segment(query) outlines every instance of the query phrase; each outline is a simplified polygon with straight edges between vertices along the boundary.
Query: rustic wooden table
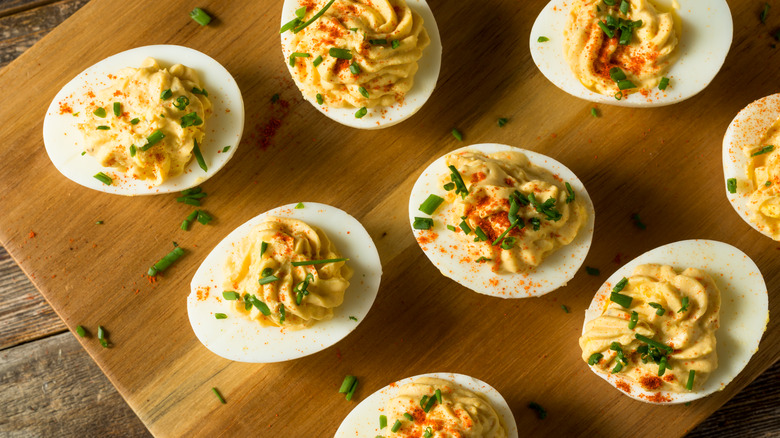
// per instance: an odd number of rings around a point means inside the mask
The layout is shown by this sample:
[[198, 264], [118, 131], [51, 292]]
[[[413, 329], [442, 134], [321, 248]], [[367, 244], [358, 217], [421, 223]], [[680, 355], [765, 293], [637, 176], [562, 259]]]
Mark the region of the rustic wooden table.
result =
[[[0, 245], [0, 407], [0, 436], [148, 436], [149, 432], [85, 352], [4, 249]], [[776, 364], [689, 434], [688, 437], [780, 436], [780, 364]], [[0, 0], [0, 70], [60, 23], [85, 4], [89, 0]], [[757, 11], [764, 3], [755, 1]], [[775, 7], [780, 9], [780, 1]]]

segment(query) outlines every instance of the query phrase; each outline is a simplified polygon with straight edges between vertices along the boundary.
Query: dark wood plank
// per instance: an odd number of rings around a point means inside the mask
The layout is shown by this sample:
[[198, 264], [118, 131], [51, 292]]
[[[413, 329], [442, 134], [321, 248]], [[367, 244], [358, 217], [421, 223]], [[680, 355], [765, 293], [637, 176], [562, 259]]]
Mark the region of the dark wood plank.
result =
[[4, 248], [0, 245], [0, 304], [0, 350], [8, 348], [26, 342], [61, 332], [67, 329], [65, 325], [34, 287]]
[[[74, 13], [89, 0], [66, 0], [37, 6], [43, 2], [32, 2], [21, 0], [15, 0], [10, 2], [4, 2], [0, 7], [0, 67], [5, 66], [35, 43], [60, 23]], [[13, 12], [12, 5], [18, 7], [33, 6], [33, 7], [14, 14], [5, 16], [2, 11]]]
[[[0, 397], [2, 408], [0, 419], [0, 437], [147, 437], [151, 436], [144, 426], [119, 395], [103, 373], [87, 355], [71, 333], [64, 333], [0, 352]], [[97, 342], [93, 337], [85, 342]]]

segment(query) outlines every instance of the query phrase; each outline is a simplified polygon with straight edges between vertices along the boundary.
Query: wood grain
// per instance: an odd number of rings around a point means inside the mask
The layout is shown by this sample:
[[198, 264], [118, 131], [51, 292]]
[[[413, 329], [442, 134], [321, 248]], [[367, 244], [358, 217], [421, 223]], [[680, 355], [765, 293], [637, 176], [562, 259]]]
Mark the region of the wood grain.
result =
[[[737, 42], [720, 76], [701, 96], [673, 107], [642, 111], [602, 107], [603, 119], [588, 118], [589, 104], [564, 95], [539, 75], [526, 53], [528, 28], [541, 3], [471, 9], [475, 14], [460, 14], [451, 4], [431, 1], [446, 47], [471, 47], [475, 53], [468, 61], [481, 69], [463, 68], [463, 51], [446, 50], [438, 91], [420, 114], [400, 126], [373, 134], [335, 126], [297, 98], [278, 54], [278, 39], [262, 30], [275, 28], [279, 11], [239, 2], [206, 4], [224, 24], [202, 30], [165, 12], [188, 9], [182, 2], [142, 5], [150, 20], [142, 29], [121, 28], [116, 38], [88, 38], [78, 32], [86, 21], [98, 29], [141, 13], [142, 4], [118, 7], [106, 1], [95, 0], [0, 74], [0, 88], [6, 89], [27, 72], [35, 70], [36, 94], [18, 92], [0, 110], [0, 125], [8, 142], [0, 146], [0, 238], [69, 325], [106, 323], [116, 347], [108, 352], [88, 343], [85, 347], [157, 436], [239, 434], [267, 424], [271, 435], [314, 436], [331, 434], [352, 405], [334, 397], [334, 388], [348, 371], [361, 377], [360, 399], [392, 380], [418, 373], [444, 369], [476, 375], [497, 387], [509, 401], [520, 424], [531, 433], [616, 433], [628, 425], [612, 421], [630, 411], [635, 419], [658, 415], [673, 417], [654, 432], [678, 436], [715, 409], [778, 358], [777, 323], [771, 321], [760, 350], [746, 370], [725, 390], [686, 409], [638, 405], [602, 384], [579, 363], [576, 344], [582, 313], [601, 280], [578, 275], [565, 289], [538, 300], [502, 301], [475, 295], [441, 277], [419, 251], [403, 214], [411, 183], [430, 160], [459, 145], [448, 135], [454, 125], [464, 131], [466, 142], [497, 141], [543, 152], [564, 162], [585, 180], [600, 216], [588, 264], [611, 273], [617, 252], [626, 260], [660, 244], [691, 237], [716, 238], [736, 245], [755, 258], [773, 292], [780, 283], [773, 243], [751, 231], [731, 211], [724, 198], [719, 169], [719, 138], [733, 115], [750, 100], [774, 92], [764, 72], [776, 70], [778, 61], [746, 26], [756, 19], [749, 10], [734, 11]], [[9, 110], [17, 105], [43, 109], [58, 88], [84, 67], [118, 50], [156, 42], [180, 43], [196, 48], [220, 60], [236, 77], [249, 108], [245, 139], [233, 164], [206, 184], [210, 207], [219, 217], [214, 227], [176, 234], [182, 211], [169, 197], [130, 199], [96, 195], [64, 179], [51, 166], [39, 140], [42, 112], [30, 115]], [[356, 332], [332, 349], [291, 363], [266, 365], [231, 364], [208, 353], [191, 335], [183, 304], [189, 278], [210, 247], [239, 223], [278, 204], [311, 199], [341, 207], [362, 221], [377, 242], [386, 270], [376, 306]], [[174, 238], [194, 251], [156, 285], [145, 284], [141, 271], [160, 255], [145, 249], [161, 248]], [[285, 123], [268, 149], [256, 131], [274, 116]], [[545, 405], [558, 422], [539, 422], [524, 407], [530, 399]], [[210, 386], [218, 386], [229, 401], [230, 411], [208, 400]], [[272, 94], [279, 92], [294, 105], [287, 114], [267, 102]], [[650, 228], [644, 233], [632, 228], [628, 216], [639, 211]], [[740, 66], [748, 62], [769, 64], [766, 70], [745, 72]], [[84, 227], [98, 215], [108, 224], [99, 230]], [[504, 131], [494, 127], [498, 116], [512, 118]], [[673, 189], [689, 181], [713, 181], [690, 186], [680, 194]], [[267, 181], [285, 181], [268, 197]], [[306, 405], [306, 422], [297, 411], [282, 406]], [[246, 10], [257, 11], [255, 23], [245, 23]], [[508, 38], [495, 29], [515, 29], [517, 38]], [[558, 309], [562, 301], [574, 311], [568, 317]], [[550, 349], [536, 339], [560, 339]], [[38, 233], [34, 244], [24, 237], [33, 228]], [[744, 86], [738, 90], [724, 85], [737, 81]], [[543, 316], [545, 324], [530, 323]]]

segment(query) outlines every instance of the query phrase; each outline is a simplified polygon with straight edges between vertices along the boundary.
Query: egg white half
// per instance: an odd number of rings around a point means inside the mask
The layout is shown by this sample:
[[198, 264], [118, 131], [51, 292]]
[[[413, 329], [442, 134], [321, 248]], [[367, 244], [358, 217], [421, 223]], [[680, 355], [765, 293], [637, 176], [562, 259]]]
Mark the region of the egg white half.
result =
[[465, 375], [452, 373], [429, 373], [403, 379], [384, 387], [365, 399], [353, 409], [343, 421], [333, 438], [372, 437], [379, 435], [385, 436], [389, 431], [390, 424], [384, 429], [379, 429], [379, 417], [384, 411], [389, 401], [397, 396], [401, 387], [417, 379], [427, 377], [452, 381], [474, 392], [486, 396], [496, 411], [502, 418], [507, 429], [509, 438], [518, 438], [518, 429], [514, 417], [506, 401], [497, 390], [481, 380]]
[[513, 273], [498, 274], [492, 271], [490, 263], [460, 262], [473, 259], [469, 253], [467, 243], [446, 228], [454, 206], [446, 201], [433, 213], [434, 225], [431, 231], [438, 236], [429, 243], [420, 244], [420, 238], [429, 231], [412, 230], [423, 251], [443, 275], [478, 293], [503, 298], [522, 298], [543, 295], [565, 285], [576, 273], [583, 263], [591, 245], [594, 228], [595, 212], [592, 202], [583, 184], [572, 171], [559, 162], [547, 156], [531, 151], [500, 144], [477, 144], [455, 150], [437, 159], [424, 170], [413, 187], [409, 202], [409, 220], [412, 225], [415, 217], [429, 217], [418, 209], [431, 193], [446, 199], [447, 192], [443, 189], [442, 178], [450, 173], [446, 163], [446, 155], [472, 149], [487, 154], [499, 152], [513, 151], [525, 154], [532, 163], [548, 170], [571, 184], [579, 200], [584, 201], [587, 217], [574, 241], [558, 249], [534, 269], [526, 273]]
[[[244, 106], [241, 93], [235, 80], [223, 66], [209, 56], [190, 48], [173, 45], [154, 45], [135, 48], [111, 56], [89, 67], [69, 82], [58, 92], [47, 110], [43, 126], [43, 137], [46, 150], [53, 164], [67, 178], [85, 187], [103, 192], [129, 196], [170, 193], [197, 186], [217, 173], [235, 154], [241, 139], [244, 123]], [[213, 106], [213, 113], [206, 121], [206, 135], [203, 143], [200, 147], [208, 168], [207, 173], [201, 169], [194, 158], [182, 175], [167, 179], [158, 187], [147, 181], [115, 177], [113, 185], [106, 185], [93, 177], [98, 173], [125, 175], [117, 170], [101, 166], [91, 155], [83, 155], [83, 135], [77, 127], [78, 117], [68, 113], [60, 114], [59, 107], [60, 103], [68, 103], [76, 113], [84, 110], [79, 103], [89, 91], [95, 92], [108, 87], [110, 83], [108, 76], [125, 67], [138, 68], [146, 57], [153, 57], [166, 67], [179, 63], [196, 70]], [[224, 146], [230, 146], [228, 151], [222, 152]]]
[[[729, 7], [725, 0], [679, 0], [680, 7], [676, 12], [682, 23], [678, 60], [672, 65], [666, 76], [670, 78], [670, 86], [664, 91], [655, 89], [647, 96], [634, 92], [618, 101], [612, 96], [601, 95], [586, 88], [573, 73], [564, 56], [563, 45], [563, 34], [572, 4], [572, 0], [551, 0], [536, 19], [530, 34], [530, 48], [533, 60], [544, 76], [559, 88], [573, 96], [593, 102], [628, 107], [652, 107], [670, 105], [687, 99], [702, 91], [714, 78], [723, 64], [730, 48], [733, 35], [733, 23]], [[677, 0], [653, 0], [653, 4], [669, 11]], [[537, 42], [541, 35], [550, 39], [545, 42]]]
[[[780, 94], [775, 94], [756, 100], [740, 111], [730, 124], [724, 137], [722, 155], [726, 195], [733, 208], [743, 220], [756, 230], [771, 238], [771, 233], [750, 220], [750, 212], [748, 205], [750, 193], [747, 189], [753, 190], [751, 182], [747, 178], [746, 169], [751, 159], [742, 150], [743, 146], [754, 147], [762, 146], [759, 143], [766, 132], [780, 117]], [[737, 190], [735, 194], [728, 193], [727, 181], [731, 178], [737, 178]]]
[[[187, 299], [187, 307], [190, 323], [197, 337], [203, 345], [216, 354], [230, 360], [254, 363], [269, 363], [291, 360], [318, 352], [336, 343], [353, 331], [369, 312], [378, 292], [382, 271], [380, 260], [375, 244], [367, 232], [357, 220], [340, 209], [328, 205], [304, 201], [304, 209], [295, 209], [296, 203], [276, 208], [256, 216], [233, 231], [212, 250], [195, 273], [191, 283], [191, 292]], [[342, 305], [334, 309], [334, 316], [332, 320], [318, 322], [308, 329], [290, 330], [278, 327], [268, 327], [233, 313], [230, 303], [223, 299], [225, 276], [223, 266], [234, 245], [242, 239], [258, 224], [270, 216], [298, 219], [323, 230], [343, 257], [349, 258], [348, 264], [354, 271]], [[198, 291], [209, 291], [206, 299], [198, 298]], [[214, 313], [224, 313], [229, 317], [219, 320], [215, 318]], [[350, 316], [356, 317], [357, 321], [351, 320]]]
[[[624, 277], [631, 277], [636, 266], [650, 263], [674, 266], [679, 271], [689, 267], [701, 269], [711, 275], [721, 293], [720, 327], [716, 332], [716, 347], [718, 358], [718, 367], [698, 391], [679, 393], [663, 391], [658, 392], [646, 391], [638, 383], [622, 378], [620, 373], [608, 374], [600, 373], [594, 365], [590, 367], [592, 371], [615, 387], [620, 380], [630, 386], [630, 393], [620, 390], [626, 395], [640, 401], [657, 404], [675, 404], [689, 402], [706, 396], [723, 389], [742, 371], [758, 348], [769, 318], [767, 289], [762, 275], [753, 261], [740, 250], [726, 243], [708, 240], [686, 240], [665, 245], [644, 253], [620, 268], [608, 278], [598, 291], [585, 314], [583, 333], [586, 323], [600, 316], [608, 300], [613, 286]], [[659, 392], [664, 402], [649, 401]]]
[[[419, 68], [414, 77], [414, 85], [401, 104], [397, 103], [390, 107], [379, 107], [368, 109], [368, 113], [362, 118], [355, 118], [358, 108], [333, 108], [326, 105], [319, 105], [315, 99], [302, 95], [308, 101], [323, 114], [334, 121], [350, 127], [370, 130], [390, 127], [407, 119], [416, 113], [427, 101], [434, 91], [440, 72], [442, 53], [442, 43], [437, 24], [430, 8], [425, 0], [406, 0], [407, 5], [424, 19], [424, 27], [428, 33], [431, 41], [430, 45], [423, 50], [422, 58], [418, 62]], [[290, 43], [292, 35], [289, 31], [281, 34], [282, 53], [286, 65], [298, 88], [303, 89], [301, 85], [288, 62], [292, 49]], [[280, 25], [284, 25], [295, 17], [294, 11], [300, 7], [300, 0], [284, 0]]]

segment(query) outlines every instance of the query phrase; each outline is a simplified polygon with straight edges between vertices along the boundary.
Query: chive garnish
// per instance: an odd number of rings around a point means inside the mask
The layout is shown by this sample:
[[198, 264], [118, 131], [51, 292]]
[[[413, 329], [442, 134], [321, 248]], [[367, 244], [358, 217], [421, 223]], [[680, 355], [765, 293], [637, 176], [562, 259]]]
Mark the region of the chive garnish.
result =
[[208, 170], [205, 160], [198, 145], [197, 139], [193, 139], [194, 143], [193, 150], [196, 160], [200, 168], [205, 172], [209, 171]]
[[349, 49], [337, 48], [333, 47], [329, 49], [329, 55], [335, 58], [340, 59], [351, 60], [353, 56], [352, 55], [350, 50]]
[[391, 44], [392, 49], [395, 49], [399, 47], [400, 45], [400, 41], [398, 40], [393, 40]]
[[189, 231], [189, 227], [191, 223], [190, 221], [185, 220], [181, 223], [180, 228], [181, 229], [185, 231]]
[[692, 391], [695, 375], [695, 370], [690, 370], [689, 372], [689, 376], [686, 385], [686, 389], [690, 391], [691, 389]]
[[214, 315], [216, 319], [226, 319], [227, 317], [227, 315], [223, 313], [215, 313]]
[[286, 311], [284, 305], [285, 304], [280, 304], [279, 309], [280, 316], [279, 321], [280, 324], [283, 324], [285, 322], [286, 318]]
[[665, 310], [661, 304], [653, 302], [648, 303], [648, 305], [653, 308], [656, 309], [656, 315], [660, 316], [664, 316]]
[[86, 153], [86, 151], [82, 151], [81, 156], [84, 156]]
[[617, 82], [617, 83], [619, 90], [625, 90], [627, 89], [636, 88], [636, 86], [632, 81], [625, 79], [627, 80], [621, 80]]
[[500, 127], [504, 127], [508, 121], [508, 119], [506, 118], [499, 118], [497, 121], [498, 126]]
[[670, 353], [674, 352], [673, 351], [672, 347], [653, 340], [638, 333], [634, 335], [636, 339], [641, 341], [660, 350], [660, 348]]
[[210, 23], [212, 19], [210, 15], [206, 13], [202, 8], [196, 7], [189, 13], [190, 17], [200, 25], [205, 26]]
[[367, 108], [365, 107], [361, 107], [355, 114], [355, 118], [359, 118], [357, 119], [364, 117], [367, 113]]
[[129, 148], [129, 153], [131, 157], [134, 157], [136, 155], [137, 151], [137, 149], [135, 145], [131, 145]]
[[427, 427], [424, 432], [422, 436], [424, 438], [430, 438], [433, 436], [433, 432], [431, 427]]
[[633, 213], [635, 214], [632, 214], [631, 218], [633, 222], [636, 227], [642, 230], [644, 230], [648, 227], [642, 222], [640, 217], [638, 213]]
[[191, 126], [196, 126], [200, 125], [204, 122], [195, 111], [182, 116], [180, 125], [183, 129]]
[[163, 91], [162, 90], [160, 97], [161, 100], [165, 100], [169, 99], [172, 95], [172, 93], [171, 89], [167, 89]]
[[293, 208], [298, 209], [303, 209], [305, 207], [303, 203], [301, 202], [300, 202]]
[[385, 45], [388, 43], [387, 39], [371, 39], [373, 40], [369, 40], [369, 43], [373, 45]]
[[298, 266], [313, 265], [329, 263], [333, 263], [345, 261], [349, 261], [349, 258], [338, 258], [334, 259], [325, 259], [317, 260], [299, 261], [295, 261], [291, 262], [292, 266]]
[[351, 375], [346, 375], [338, 391], [339, 393], [343, 393], [345, 394], [349, 392], [356, 380], [356, 377]]
[[484, 232], [478, 225], [475, 230], [475, 232], [479, 241], [487, 241], [488, 239], [487, 235]]
[[197, 87], [193, 87], [190, 91], [194, 94], [204, 95], [202, 96], [208, 97], [209, 94], [208, 94], [207, 90], [203, 89], [198, 89]]
[[624, 276], [613, 288], [613, 292], [617, 293], [618, 292], [622, 291], [628, 283], [628, 279]]
[[170, 252], [161, 259], [155, 263], [152, 267], [150, 267], [147, 273], [150, 276], [155, 276], [159, 272], [166, 270], [172, 264], [177, 260], [184, 254], [184, 250], [177, 246]]
[[540, 36], [539, 38], [538, 36], [537, 42], [541, 43], [549, 41], [549, 38], [545, 36]]
[[226, 402], [225, 400], [220, 393], [215, 387], [212, 387], [212, 391], [216, 396], [218, 399], [222, 404], [226, 404]]
[[190, 222], [191, 222], [196, 219], [197, 219], [199, 211], [197, 210], [195, 210], [187, 216], [186, 220]]
[[767, 180], [764, 185], [766, 187], [770, 187], [772, 184], [772, 182], [768, 180]]
[[368, 91], [362, 86], [358, 88], [359, 93], [364, 97], [367, 98], [369, 98], [369, 94]]
[[460, 194], [464, 198], [469, 194], [468, 190], [458, 170], [452, 165], [447, 166], [451, 172], [451, 181], [455, 184], [456, 188], [456, 194]]
[[621, 371], [623, 367], [623, 364], [619, 362], [618, 362], [611, 372], [613, 374], [617, 373]]
[[280, 34], [292, 29], [296, 27], [301, 24], [301, 19], [297, 18], [295, 18], [290, 21], [286, 23], [280, 28], [279, 32]]
[[615, 292], [610, 293], [610, 301], [614, 302], [620, 305], [625, 308], [629, 308], [633, 299], [632, 297]]
[[658, 364], [659, 365], [658, 370], [658, 377], [663, 376], [667, 368], [667, 356], [662, 356]]
[[615, 93], [614, 96], [616, 100], [621, 100], [623, 96], [623, 92], [621, 91], [619, 91]]
[[612, 30], [607, 26], [605, 22], [599, 20], [598, 25], [605, 34], [610, 38], [614, 37], [614, 34]]
[[233, 301], [234, 300], [238, 300], [240, 296], [237, 292], [233, 291], [223, 291], [223, 297], [224, 299]]
[[621, 13], [626, 14], [628, 13], [629, 5], [628, 1], [624, 0], [622, 0], [620, 5], [619, 9]]
[[597, 268], [590, 267], [586, 266], [585, 268], [588, 275], [595, 276], [599, 276], [600, 274], [600, 270]]
[[264, 316], [268, 316], [272, 313], [271, 312], [268, 306], [262, 301], [252, 294], [249, 298], [253, 306], [257, 308]]
[[568, 307], [566, 305], [562, 304], [561, 307], [564, 312], [568, 314], [569, 312], [570, 314], [570, 311]]
[[424, 408], [427, 403], [427, 401], [429, 397], [428, 395], [423, 395], [423, 396], [420, 401], [420, 406]]
[[408, 420], [411, 421], [415, 418], [412, 415], [407, 412], [402, 415]]
[[547, 416], [547, 412], [542, 406], [535, 402], [530, 402], [528, 406], [531, 409], [535, 410], [537, 413], [538, 418], [544, 420]]
[[480, 263], [492, 261], [492, 260], [493, 259], [482, 256], [475, 260], [476, 263]]
[[588, 359], [588, 365], [594, 365], [601, 361], [602, 357], [603, 359], [603, 354], [599, 353], [593, 353]]
[[659, 84], [658, 88], [663, 91], [668, 87], [670, 79], [666, 77], [662, 77], [662, 78]]
[[102, 172], [97, 173], [99, 174], [94, 175], [94, 177], [106, 185], [112, 185], [112, 178], [111, 178], [104, 173]]
[[759, 17], [762, 24], [765, 24], [770, 8], [770, 4], [765, 2], [763, 10]]
[[292, 68], [293, 67], [295, 66], [296, 58], [302, 57], [303, 58], [307, 58], [311, 56], [309, 53], [294, 52], [290, 55], [289, 60], [289, 64]]
[[383, 428], [387, 427], [387, 417], [384, 415], [380, 415], [379, 417], [379, 421], [380, 429], [385, 429]]
[[113, 105], [113, 112], [117, 118], [118, 117], [121, 116], [121, 103], [117, 102], [114, 102]]
[[106, 111], [104, 108], [100, 107], [99, 107], [92, 113], [98, 117], [102, 118], [106, 117]]
[[505, 238], [504, 239], [501, 244], [501, 248], [505, 250], [509, 250], [513, 248], [516, 242], [516, 238], [511, 236]]
[[231, 147], [229, 144], [228, 146], [226, 146], [222, 149], [222, 153], [225, 153], [229, 151]]
[[682, 313], [688, 310], [689, 300], [689, 296], [688, 298], [687, 296], [682, 298], [681, 305], [682, 306], [678, 311], [677, 313]]
[[438, 403], [442, 404], [443, 402], [441, 391], [440, 389], [436, 389], [435, 392], [435, 396]]
[[261, 241], [261, 249], [260, 254], [261, 256], [264, 254], [268, 247], [268, 243], [264, 241]]
[[444, 190], [449, 191], [453, 190], [455, 188], [455, 184], [451, 182], [443, 185]]
[[105, 329], [101, 326], [99, 324], [98, 328], [97, 333], [98, 340], [102, 347], [106, 348], [110, 348], [111, 344], [108, 342]]
[[565, 201], [566, 205], [574, 201], [575, 199], [575, 193], [569, 182], [565, 182], [565, 186], [568, 195]]
[[775, 149], [774, 145], [766, 145], [750, 155], [752, 157], [753, 157], [771, 152]]
[[629, 322], [628, 327], [629, 329], [633, 330], [636, 326], [638, 322], [638, 314], [636, 311], [632, 311]]
[[319, 11], [315, 14], [309, 20], [293, 29], [293, 33], [297, 33], [305, 28], [315, 21], [326, 12], [329, 7], [335, 2], [335, 0], [331, 0]]
[[350, 66], [349, 68], [350, 72], [354, 75], [358, 75], [361, 73], [361, 69], [359, 65], [358, 64], [353, 62]]
[[439, 206], [443, 203], [444, 199], [434, 194], [430, 194], [426, 200], [420, 205], [419, 210], [428, 215], [432, 215]]
[[312, 273], [307, 273], [303, 281], [302, 281], [293, 287], [293, 290], [296, 294], [296, 304], [299, 305], [301, 304], [304, 297], [309, 294], [307, 289], [310, 282], [314, 280]]
[[734, 194], [736, 193], [737, 186], [737, 182], [736, 178], [729, 178], [727, 181], [727, 188], [729, 193]]
[[320, 105], [322, 105], [324, 102], [323, 96], [321, 94], [317, 93], [316, 98], [317, 103]]
[[413, 228], [419, 230], [430, 230], [434, 224], [433, 219], [428, 218], [414, 217]]
[[590, 114], [594, 117], [599, 117], [599, 114], [596, 108], [594, 106], [592, 109], [591, 107]]
[[437, 400], [435, 397], [430, 397], [427, 402], [425, 406], [423, 407], [423, 411], [426, 413], [428, 413], [433, 406]]
[[165, 137], [165, 135], [162, 131], [158, 129], [151, 133], [147, 138], [147, 144], [139, 148], [141, 151], [145, 151], [151, 148]]
[[180, 110], [184, 110], [189, 104], [190, 102], [188, 97], [186, 96], [178, 96], [175, 103], [173, 103], [173, 106]]
[[452, 129], [451, 134], [452, 132], [453, 137], [455, 137], [458, 141], [462, 141], [463, 139], [462, 133], [457, 129]]
[[134, 118], [130, 121], [131, 125], [135, 125], [139, 123], [140, 121], [140, 119], [138, 118]]
[[610, 77], [614, 82], [618, 82], [626, 79], [626, 75], [625, 74], [621, 69], [617, 67], [614, 67], [609, 70]]
[[354, 316], [349, 316], [349, 319], [353, 321], [358, 321], [358, 318]]
[[398, 431], [401, 427], [401, 425], [402, 425], [400, 420], [396, 420], [396, 421], [393, 425], [390, 430], [394, 433]]
[[304, 7], [301, 7], [295, 11], [295, 15], [300, 19], [303, 19], [305, 15], [307, 9], [306, 6], [302, 6]]
[[472, 230], [471, 229], [469, 225], [467, 224], [465, 220], [463, 220], [459, 225], [459, 226], [463, 231], [466, 235], [470, 234]]
[[104, 125], [100, 125], [95, 128], [98, 130], [108, 130], [111, 128], [108, 126]]
[[448, 224], [447, 226], [446, 224], [446, 228], [451, 231], [454, 232], [458, 231], [456, 230], [458, 229], [454, 226]]
[[261, 277], [258, 281], [259, 285], [263, 285], [271, 283], [279, 280], [279, 278], [272, 274], [268, 274], [270, 275], [265, 275]]
[[80, 325], [77, 325], [76, 329], [76, 333], [81, 337], [86, 337], [86, 331], [84, 327]]

